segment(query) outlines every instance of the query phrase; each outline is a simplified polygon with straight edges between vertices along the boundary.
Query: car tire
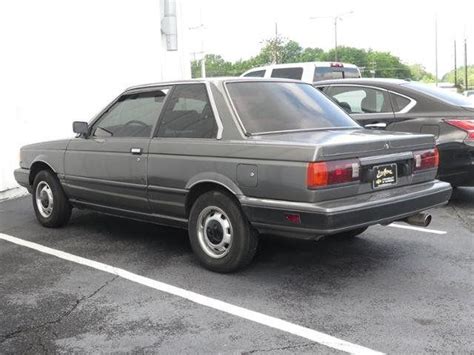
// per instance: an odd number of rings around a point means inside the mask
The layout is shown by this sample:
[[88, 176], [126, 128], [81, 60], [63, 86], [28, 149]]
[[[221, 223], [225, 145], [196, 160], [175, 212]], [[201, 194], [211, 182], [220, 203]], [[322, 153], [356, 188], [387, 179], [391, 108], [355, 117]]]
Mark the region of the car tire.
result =
[[248, 265], [255, 255], [258, 243], [257, 233], [252, 228], [235, 199], [228, 194], [218, 191], [210, 191], [198, 197], [192, 206], [190, 213], [188, 225], [190, 243], [193, 251], [202, 265], [213, 272], [226, 273], [235, 271]]
[[362, 227], [356, 229], [345, 231], [340, 233], [334, 234], [330, 237], [333, 237], [339, 239], [350, 239], [354, 238], [359, 235], [366, 231], [369, 228], [367, 227]]
[[35, 214], [37, 219], [44, 227], [55, 228], [63, 226], [68, 222], [71, 215], [72, 208], [63, 190], [57, 177], [51, 172], [47, 170], [42, 170], [36, 174], [33, 184], [32, 198]]

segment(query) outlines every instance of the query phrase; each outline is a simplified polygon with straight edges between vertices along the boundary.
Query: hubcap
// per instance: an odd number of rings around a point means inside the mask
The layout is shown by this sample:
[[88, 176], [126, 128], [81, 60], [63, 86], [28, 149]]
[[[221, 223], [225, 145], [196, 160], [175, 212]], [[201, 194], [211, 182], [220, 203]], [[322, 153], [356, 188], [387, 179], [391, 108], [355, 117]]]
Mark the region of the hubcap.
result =
[[232, 226], [229, 219], [223, 210], [214, 206], [209, 206], [202, 210], [198, 217], [197, 233], [200, 245], [204, 252], [212, 258], [222, 258], [229, 253], [232, 242]]
[[52, 191], [49, 185], [44, 181], [42, 181], [37, 185], [35, 194], [36, 200], [37, 209], [44, 218], [49, 218], [52, 212], [54, 204]]

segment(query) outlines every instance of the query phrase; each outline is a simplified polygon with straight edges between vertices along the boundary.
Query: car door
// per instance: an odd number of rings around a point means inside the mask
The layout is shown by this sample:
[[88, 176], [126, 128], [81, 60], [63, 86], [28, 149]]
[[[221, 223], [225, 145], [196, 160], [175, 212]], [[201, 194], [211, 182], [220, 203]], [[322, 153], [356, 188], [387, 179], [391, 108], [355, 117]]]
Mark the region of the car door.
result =
[[151, 136], [166, 98], [169, 87], [164, 87], [151, 91], [126, 93], [119, 98], [91, 125], [89, 136], [85, 138], [79, 137], [72, 140], [67, 148], [65, 156], [65, 176], [67, 192], [73, 200], [94, 205], [146, 213], [150, 210], [147, 198], [147, 170], [148, 148]]
[[212, 154], [213, 149], [218, 149], [217, 140], [221, 124], [210, 98], [211, 94], [209, 84], [198, 83], [180, 84], [175, 86], [170, 94], [161, 116], [154, 136], [151, 140], [149, 150], [148, 175], [148, 195], [152, 213], [169, 218], [185, 218], [185, 200], [187, 191], [185, 187], [189, 180], [202, 172], [215, 170], [214, 161], [207, 159], [203, 159], [203, 151]]
[[394, 122], [395, 118], [391, 102], [390, 96], [387, 90], [373, 87], [354, 85], [332, 85], [324, 92], [329, 96], [355, 120], [364, 127], [369, 128], [383, 129]]

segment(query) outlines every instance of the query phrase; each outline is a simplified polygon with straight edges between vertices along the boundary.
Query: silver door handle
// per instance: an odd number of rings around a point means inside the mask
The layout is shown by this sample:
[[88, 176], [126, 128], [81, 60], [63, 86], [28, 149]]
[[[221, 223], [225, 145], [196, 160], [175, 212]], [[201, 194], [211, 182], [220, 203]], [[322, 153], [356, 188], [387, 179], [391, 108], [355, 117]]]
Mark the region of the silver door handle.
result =
[[142, 148], [132, 148], [131, 147], [130, 152], [135, 155], [139, 155], [142, 154]]
[[365, 128], [370, 128], [383, 129], [387, 127], [387, 124], [382, 122], [378, 123], [376, 123], [364, 125]]

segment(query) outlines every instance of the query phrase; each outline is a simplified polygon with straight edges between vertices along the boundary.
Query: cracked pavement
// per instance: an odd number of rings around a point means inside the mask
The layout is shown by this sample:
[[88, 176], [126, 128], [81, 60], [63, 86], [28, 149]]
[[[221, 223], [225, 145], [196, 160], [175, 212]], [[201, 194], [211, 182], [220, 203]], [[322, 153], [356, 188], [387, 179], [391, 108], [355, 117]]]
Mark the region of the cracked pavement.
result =
[[[474, 188], [459, 188], [448, 206], [434, 210], [432, 228], [448, 232], [445, 236], [392, 228], [372, 227], [358, 239], [347, 241], [326, 239], [316, 243], [264, 237], [255, 262], [245, 271], [230, 275], [215, 274], [202, 269], [193, 257], [184, 231], [75, 210], [69, 226], [59, 229], [44, 229], [35, 220], [29, 196], [0, 203], [0, 232], [131, 271], [138, 274], [302, 325], [369, 348], [390, 353], [473, 352], [474, 286], [473, 274]], [[57, 352], [216, 353], [333, 353], [337, 351], [289, 334], [231, 316], [96, 270], [0, 240], [0, 353], [40, 354]]]

